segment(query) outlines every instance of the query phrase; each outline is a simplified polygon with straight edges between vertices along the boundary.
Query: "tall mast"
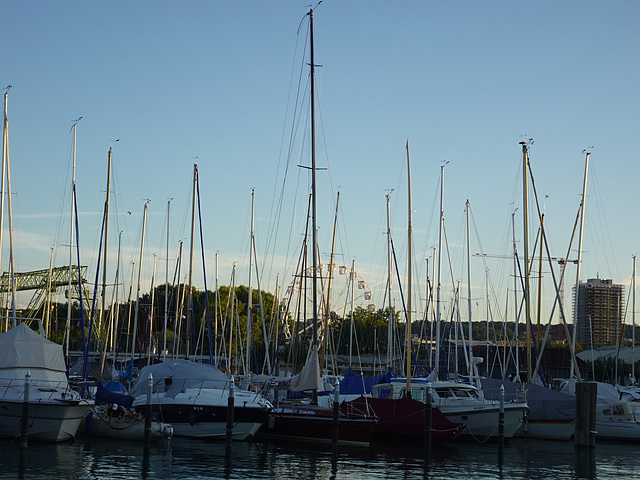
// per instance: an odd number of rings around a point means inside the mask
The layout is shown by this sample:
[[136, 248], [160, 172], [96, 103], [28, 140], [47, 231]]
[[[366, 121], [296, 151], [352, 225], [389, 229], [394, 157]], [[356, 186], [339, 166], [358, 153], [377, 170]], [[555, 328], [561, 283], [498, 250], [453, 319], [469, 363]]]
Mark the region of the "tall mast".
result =
[[325, 303], [324, 324], [323, 328], [324, 338], [321, 358], [319, 362], [321, 366], [325, 363], [326, 353], [328, 349], [329, 341], [329, 324], [331, 308], [331, 296], [334, 264], [335, 244], [335, 240], [337, 228], [337, 223], [340, 193], [339, 190], [337, 193], [332, 239], [332, 243], [329, 266], [327, 290]]
[[632, 296], [632, 360], [632, 374], [631, 379], [634, 385], [635, 383], [635, 340], [636, 342], [635, 333], [635, 311], [636, 289], [636, 257], [634, 254], [633, 259], [633, 274], [632, 281], [633, 285]]
[[[74, 222], [74, 202], [76, 193], [75, 190], [76, 154], [76, 130], [77, 124], [82, 117], [79, 117], [73, 124], [71, 128], [73, 132], [73, 155], [72, 178], [72, 188], [70, 224], [69, 262], [69, 266], [68, 297], [68, 306], [66, 330], [65, 334], [66, 342], [66, 353], [68, 358], [69, 353], [70, 329], [71, 320], [72, 294], [72, 277], [73, 255]], [[78, 288], [83, 288], [80, 284]]]
[[[131, 333], [131, 349], [132, 361], [135, 354], [135, 344], [137, 332], [138, 316], [138, 310], [140, 294], [140, 288], [142, 268], [142, 264], [144, 249], [144, 245], [146, 226], [147, 213], [149, 200], [146, 200], [144, 204], [142, 230], [138, 272], [137, 281], [135, 305], [134, 320], [133, 329]], [[145, 338], [142, 335], [141, 338]]]
[[394, 319], [392, 303], [392, 262], [390, 216], [390, 192], [386, 196], [387, 218], [387, 251], [388, 269], [387, 273], [388, 283], [388, 299], [389, 303], [388, 328], [387, 355], [387, 366], [388, 368], [392, 367], [392, 363], [393, 347]]
[[[518, 330], [519, 316], [518, 303], [517, 288], [518, 284], [517, 263], [517, 250], [516, 239], [515, 216], [515, 209], [512, 213], [512, 230], [513, 252], [513, 268], [514, 290], [514, 336], [516, 352], [519, 352], [518, 345]], [[520, 354], [515, 354], [516, 372], [515, 381], [520, 382], [521, 381], [520, 376]]]
[[4, 95], [4, 110], [3, 133], [2, 169], [2, 177], [0, 181], [0, 267], [1, 265], [2, 242], [3, 234], [4, 212], [5, 185], [6, 169], [6, 165], [8, 153], [8, 117], [7, 113], [8, 95], [8, 90], [12, 87], [8, 86], [5, 90]]
[[[585, 161], [585, 169], [583, 183], [582, 199], [580, 209], [580, 219], [579, 234], [576, 277], [574, 299], [573, 331], [572, 342], [573, 351], [575, 352], [576, 338], [577, 334], [578, 318], [579, 283], [581, 266], [582, 250], [583, 237], [584, 217], [586, 199], [586, 195], [588, 172], [588, 168], [590, 153], [591, 152], [585, 151], [586, 156]], [[573, 379], [574, 370], [578, 368], [572, 355], [570, 372]]]
[[[310, 91], [311, 113], [311, 142], [312, 170], [312, 256], [313, 269], [312, 286], [313, 292], [312, 297], [313, 301], [312, 324], [312, 348], [317, 350], [318, 344], [318, 309], [317, 286], [318, 247], [316, 215], [317, 211], [316, 184], [316, 149], [315, 126], [315, 74], [314, 51], [313, 10], [309, 9], [310, 29], [310, 75], [311, 87]], [[318, 395], [317, 389], [313, 389], [312, 404], [318, 404], [317, 394]]]
[[439, 231], [437, 268], [436, 291], [436, 302], [435, 306], [436, 312], [436, 342], [435, 363], [436, 379], [439, 373], [440, 359], [440, 346], [441, 312], [441, 281], [442, 259], [442, 245], [443, 231], [444, 213], [443, 209], [444, 197], [444, 168], [448, 162], [441, 164], [440, 210]]
[[467, 287], [468, 299], [468, 356], [469, 359], [468, 372], [470, 378], [474, 373], [472, 338], [472, 309], [471, 288], [470, 249], [470, 220], [469, 222], [470, 204], [467, 198], [466, 204], [467, 248], [467, 271], [468, 283]]
[[170, 204], [172, 199], [168, 199], [167, 206], [167, 233], [165, 267], [165, 300], [164, 317], [163, 340], [163, 348], [162, 352], [163, 362], [166, 358], [167, 346], [167, 340], [166, 336], [168, 324], [168, 316], [169, 312], [168, 299], [168, 289], [169, 267], [169, 243], [170, 221]]
[[215, 256], [215, 311], [214, 315], [215, 321], [215, 347], [214, 349], [216, 357], [217, 357], [219, 353], [218, 348], [218, 310], [219, 288], [219, 277], [218, 279], [219, 271], [219, 264], [218, 251], [216, 251]]
[[104, 315], [106, 296], [107, 270], [107, 257], [109, 214], [110, 190], [112, 155], [112, 147], [110, 146], [108, 154], [107, 190], [106, 192], [105, 207], [105, 222], [104, 245], [103, 270], [102, 297], [100, 315], [100, 321], [103, 321]]
[[523, 200], [524, 244], [524, 264], [525, 300], [526, 344], [527, 374], [527, 380], [531, 381], [531, 371], [532, 367], [531, 356], [531, 327], [530, 323], [531, 317], [530, 286], [529, 242], [528, 197], [528, 153], [527, 142], [520, 142], [522, 149], [523, 173]]
[[10, 160], [8, 140], [8, 121], [5, 116], [5, 129], [4, 133], [5, 137], [4, 141], [5, 149], [5, 154], [7, 185], [7, 196], [8, 206], [9, 228], [10, 252], [10, 278], [11, 296], [12, 300], [11, 305], [11, 311], [12, 327], [15, 327], [17, 323], [16, 312], [16, 293], [14, 249], [13, 238], [12, 213], [11, 185], [10, 168]]
[[408, 139], [406, 145], [407, 162], [408, 184], [408, 258], [407, 267], [407, 304], [406, 327], [406, 389], [407, 395], [410, 399], [411, 391], [411, 340], [412, 286], [412, 217], [411, 194], [411, 185], [410, 162]]
[[254, 187], [251, 190], [251, 225], [250, 240], [249, 263], [249, 278], [247, 307], [247, 330], [246, 355], [246, 366], [248, 370], [244, 374], [248, 374], [250, 370], [250, 365], [251, 341], [253, 325], [252, 316], [252, 281], [253, 253], [254, 225]]
[[189, 274], [188, 289], [189, 287], [188, 297], [188, 311], [186, 331], [186, 351], [187, 359], [190, 354], [190, 345], [189, 338], [191, 333], [191, 329], [193, 321], [192, 291], [193, 279], [193, 265], [195, 222], [196, 202], [198, 175], [197, 164], [194, 162], [193, 191], [192, 209], [191, 230], [190, 247]]

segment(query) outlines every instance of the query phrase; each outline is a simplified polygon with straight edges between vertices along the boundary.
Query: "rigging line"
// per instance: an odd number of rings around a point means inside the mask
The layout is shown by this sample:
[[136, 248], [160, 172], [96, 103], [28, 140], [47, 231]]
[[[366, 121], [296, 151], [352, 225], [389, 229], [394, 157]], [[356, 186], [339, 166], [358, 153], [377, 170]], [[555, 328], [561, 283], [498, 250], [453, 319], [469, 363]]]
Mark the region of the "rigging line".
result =
[[[271, 247], [275, 253], [275, 250], [284, 200], [286, 182], [291, 164], [295, 135], [301, 116], [298, 115], [298, 110], [302, 99], [301, 94], [302, 79], [304, 74], [304, 60], [305, 54], [303, 53], [298, 76], [298, 86], [296, 90], [296, 94], [291, 124], [291, 128], [282, 183], [276, 205], [274, 205], [276, 194], [277, 182], [274, 183], [274, 189], [269, 217], [277, 220], [271, 224], [272, 228], [269, 229], [268, 234], [267, 250], [271, 252]], [[283, 126], [283, 132], [276, 175], [276, 180], [279, 176], [282, 159], [282, 151], [284, 143], [284, 128], [288, 122], [287, 115], [291, 99], [291, 94], [288, 95]], [[297, 35], [289, 87], [289, 93], [293, 82], [294, 69], [296, 62], [299, 36]], [[303, 52], [305, 52], [308, 38], [308, 33], [305, 39]], [[270, 267], [272, 270], [274, 257], [272, 254], [272, 260]]]

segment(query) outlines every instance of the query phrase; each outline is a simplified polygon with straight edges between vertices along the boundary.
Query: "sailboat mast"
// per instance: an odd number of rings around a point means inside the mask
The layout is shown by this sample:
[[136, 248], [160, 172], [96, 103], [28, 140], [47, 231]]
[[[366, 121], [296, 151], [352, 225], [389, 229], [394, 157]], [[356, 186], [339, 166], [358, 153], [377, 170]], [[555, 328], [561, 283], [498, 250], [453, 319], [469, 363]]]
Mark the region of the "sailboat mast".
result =
[[[515, 348], [517, 352], [519, 352], [518, 343], [518, 335], [519, 337], [518, 328], [519, 320], [518, 299], [517, 288], [518, 284], [517, 265], [517, 251], [516, 238], [515, 215], [515, 209], [512, 213], [512, 231], [513, 253], [513, 269], [514, 291], [514, 332]], [[515, 355], [516, 372], [515, 381], [521, 381], [520, 376], [520, 356], [518, 353]]]
[[409, 146], [407, 139], [406, 146], [407, 162], [408, 184], [408, 239], [407, 292], [407, 304], [406, 327], [406, 388], [407, 396], [410, 397], [411, 393], [411, 340], [412, 286], [412, 216], [411, 193], [411, 182], [410, 165]]
[[168, 199], [167, 206], [167, 233], [165, 267], [165, 300], [164, 317], [163, 340], [163, 348], [162, 352], [163, 362], [166, 358], [167, 348], [167, 337], [168, 317], [169, 313], [168, 298], [169, 293], [168, 292], [169, 264], [169, 246], [170, 224], [170, 204], [172, 199]]
[[471, 378], [474, 372], [473, 360], [472, 336], [472, 310], [471, 287], [470, 248], [470, 225], [469, 216], [470, 204], [467, 198], [466, 204], [467, 250], [467, 276], [468, 280], [467, 284], [468, 302], [468, 357], [469, 361], [468, 368], [468, 373]]
[[2, 169], [2, 177], [0, 181], [0, 266], [2, 265], [1, 260], [2, 246], [4, 215], [5, 182], [6, 172], [6, 161], [8, 149], [8, 117], [7, 113], [8, 95], [9, 86], [5, 89], [4, 98], [4, 110], [3, 133]]
[[[135, 343], [137, 334], [138, 314], [138, 310], [140, 294], [140, 288], [142, 268], [142, 264], [144, 249], [144, 245], [148, 204], [149, 200], [147, 200], [144, 205], [143, 216], [143, 220], [140, 251], [137, 281], [135, 305], [134, 320], [133, 329], [131, 333], [131, 349], [132, 361], [135, 354]], [[145, 338], [142, 335], [141, 338]]]
[[635, 340], [636, 342], [635, 333], [635, 311], [636, 289], [636, 257], [634, 254], [633, 259], [633, 274], [632, 281], [633, 285], [632, 296], [632, 360], [632, 371], [631, 380], [635, 385]]
[[524, 212], [523, 216], [524, 230], [524, 269], [525, 297], [526, 347], [527, 371], [527, 381], [531, 380], [531, 371], [532, 367], [531, 356], [531, 327], [530, 323], [531, 315], [530, 288], [529, 238], [528, 199], [528, 153], [527, 142], [520, 142], [522, 149], [523, 173], [523, 206]]
[[253, 327], [252, 312], [252, 284], [253, 250], [254, 228], [254, 202], [255, 198], [254, 193], [254, 187], [251, 190], [251, 227], [250, 240], [249, 263], [249, 282], [248, 289], [247, 312], [247, 327], [246, 332], [247, 332], [245, 364], [248, 370], [243, 373], [248, 374], [250, 369], [252, 331]]
[[[69, 353], [70, 329], [71, 322], [72, 292], [72, 276], [73, 254], [74, 222], [74, 206], [73, 208], [76, 193], [75, 188], [76, 158], [76, 130], [77, 124], [82, 117], [79, 117], [73, 124], [71, 128], [73, 132], [73, 155], [72, 178], [72, 188], [70, 224], [69, 262], [69, 270], [68, 274], [69, 278], [68, 283], [68, 306], [66, 330], [65, 334], [66, 342], [66, 353], [68, 358]], [[78, 288], [82, 288], [81, 284]]]
[[335, 241], [337, 229], [337, 225], [340, 191], [337, 192], [337, 193], [333, 227], [332, 242], [329, 266], [327, 290], [325, 304], [325, 308], [323, 330], [323, 346], [321, 352], [319, 364], [324, 365], [329, 343], [329, 325], [331, 309], [331, 297], [333, 276], [335, 248]]
[[[578, 249], [577, 262], [574, 303], [573, 328], [572, 343], [573, 351], [575, 352], [576, 339], [577, 335], [578, 308], [579, 292], [579, 283], [581, 267], [583, 237], [584, 217], [586, 199], [586, 195], [588, 172], [588, 168], [590, 152], [586, 151], [585, 168], [583, 183], [582, 199], [580, 209], [580, 221], [579, 232]], [[572, 357], [570, 371], [573, 379], [574, 370], [578, 368], [572, 355]]]
[[388, 291], [388, 309], [389, 307], [388, 316], [388, 329], [387, 352], [387, 368], [391, 368], [392, 364], [393, 347], [394, 343], [393, 341], [394, 337], [393, 333], [394, 319], [392, 303], [392, 259], [390, 217], [390, 192], [386, 196], [387, 218], [387, 251], [388, 269], [387, 273]]
[[193, 320], [192, 290], [193, 280], [193, 259], [195, 222], [196, 202], [198, 174], [197, 164], [194, 163], [193, 189], [192, 212], [191, 226], [190, 249], [189, 271], [188, 276], [189, 276], [188, 287], [189, 290], [188, 295], [188, 311], [186, 331], [186, 351], [187, 359], [190, 354], [190, 337]]
[[[312, 320], [312, 349], [318, 349], [318, 303], [317, 286], [318, 280], [317, 276], [318, 258], [317, 220], [316, 219], [317, 208], [316, 167], [316, 149], [315, 126], [315, 74], [314, 51], [313, 8], [309, 10], [310, 28], [310, 78], [311, 86], [310, 90], [311, 114], [311, 137], [312, 177], [312, 259], [313, 266], [312, 271], [312, 287], [313, 291], [312, 296], [313, 305]], [[312, 404], [318, 404], [318, 391], [314, 388], [312, 396]]]
[[439, 374], [440, 360], [440, 340], [441, 318], [441, 281], [442, 259], [442, 245], [443, 231], [444, 213], [443, 209], [444, 197], [444, 168], [448, 162], [441, 165], [440, 210], [439, 230], [438, 251], [437, 268], [436, 291], [436, 302], [435, 306], [436, 314], [436, 330], [435, 334], [436, 340], [435, 365], [434, 367], [437, 375]]
[[8, 213], [9, 221], [10, 258], [10, 274], [9, 278], [10, 282], [12, 303], [11, 312], [12, 326], [15, 327], [17, 323], [16, 312], [16, 293], [14, 248], [13, 239], [12, 212], [11, 185], [10, 168], [10, 160], [8, 140], [8, 120], [6, 120], [5, 138], [6, 158], [5, 156], [6, 164], [7, 190]]
[[112, 158], [112, 147], [110, 146], [108, 154], [107, 190], [106, 192], [105, 207], [105, 222], [104, 245], [103, 270], [102, 289], [102, 295], [100, 315], [100, 321], [103, 321], [105, 308], [106, 294], [107, 272], [108, 235], [109, 215], [110, 189]]
[[[312, 339], [313, 347], [317, 348], [318, 337], [317, 330], [317, 307], [318, 303], [317, 294], [317, 267], [318, 263], [317, 254], [318, 241], [317, 236], [317, 226], [316, 215], [317, 211], [316, 184], [316, 149], [315, 126], [315, 73], [314, 50], [313, 12], [312, 8], [309, 12], [310, 24], [310, 73], [311, 87], [310, 91], [311, 111], [311, 142], [312, 170], [312, 255], [313, 270], [312, 285], [313, 292], [312, 296], [313, 300], [313, 312]], [[318, 394], [316, 391], [314, 397]]]

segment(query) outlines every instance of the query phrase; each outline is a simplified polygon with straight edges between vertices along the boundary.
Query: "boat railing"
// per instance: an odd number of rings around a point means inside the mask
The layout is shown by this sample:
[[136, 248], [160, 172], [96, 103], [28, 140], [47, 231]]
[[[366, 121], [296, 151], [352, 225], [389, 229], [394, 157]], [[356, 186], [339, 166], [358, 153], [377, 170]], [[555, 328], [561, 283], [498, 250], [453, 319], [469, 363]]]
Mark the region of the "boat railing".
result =
[[[79, 399], [79, 395], [69, 384], [67, 380], [30, 380], [29, 387], [31, 401], [41, 400], [64, 399]], [[3, 397], [7, 398], [8, 394], [13, 391], [16, 395], [16, 399], [21, 399], [24, 397], [25, 385], [25, 379], [6, 379], [0, 378], [0, 386], [3, 392]], [[34, 392], [38, 392], [35, 398]]]

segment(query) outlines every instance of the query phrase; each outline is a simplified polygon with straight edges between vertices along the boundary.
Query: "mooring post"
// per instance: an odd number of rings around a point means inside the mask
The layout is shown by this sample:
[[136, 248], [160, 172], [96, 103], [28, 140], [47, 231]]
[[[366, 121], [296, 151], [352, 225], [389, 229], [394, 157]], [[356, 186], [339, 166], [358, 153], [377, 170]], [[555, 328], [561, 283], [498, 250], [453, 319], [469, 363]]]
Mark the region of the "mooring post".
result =
[[230, 379], [229, 389], [229, 393], [227, 411], [226, 436], [226, 444], [231, 446], [232, 440], [233, 431], [234, 413], [234, 381], [233, 376]]
[[575, 429], [575, 442], [576, 446], [585, 447], [595, 447], [596, 441], [596, 416], [597, 384], [594, 382], [578, 382], [576, 385], [576, 406]]
[[26, 448], [28, 441], [29, 415], [29, 391], [31, 374], [29, 369], [25, 376], [23, 400], [22, 409], [21, 424], [20, 443], [20, 448]]
[[498, 429], [499, 445], [499, 449], [503, 449], [504, 445], [504, 408], [505, 392], [504, 385], [500, 385], [500, 399], [498, 421]]
[[339, 391], [340, 387], [340, 384], [338, 380], [336, 386], [334, 390], [333, 411], [332, 434], [332, 443], [334, 446], [338, 446], [339, 436], [339, 419], [340, 397]]
[[423, 419], [424, 420], [423, 425], [424, 431], [423, 429], [424, 452], [426, 458], [430, 458], [432, 442], [432, 406], [431, 389], [432, 387], [431, 382], [427, 382], [426, 395], [424, 404]]
[[152, 414], [152, 407], [153, 383], [153, 375], [149, 373], [148, 381], [147, 400], [145, 408], [145, 418], [144, 441], [144, 446], [149, 448], [151, 441], [151, 436]]

